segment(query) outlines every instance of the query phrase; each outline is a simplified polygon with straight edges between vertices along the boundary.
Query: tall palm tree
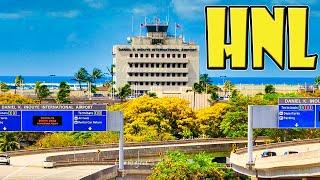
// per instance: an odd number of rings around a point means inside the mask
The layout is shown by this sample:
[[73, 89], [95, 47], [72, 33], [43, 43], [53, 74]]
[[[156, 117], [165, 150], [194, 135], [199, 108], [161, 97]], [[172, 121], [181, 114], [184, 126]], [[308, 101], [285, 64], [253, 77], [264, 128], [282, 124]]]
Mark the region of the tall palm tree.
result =
[[44, 85], [40, 82], [36, 82], [35, 89], [35, 93], [38, 99], [40, 104], [41, 104], [41, 103], [43, 99], [48, 97], [48, 95], [49, 97], [51, 93], [48, 87], [46, 86], [48, 85]]
[[108, 66], [107, 69], [108, 72], [106, 73], [111, 76], [112, 80], [111, 78], [111, 82], [110, 85], [111, 83], [111, 88], [112, 98], [113, 100], [114, 94], [114, 86], [113, 88], [114, 82], [115, 66], [113, 63], [110, 68]]
[[17, 75], [19, 76], [16, 76], [15, 81], [15, 93], [16, 95], [16, 91], [17, 87], [21, 87], [23, 84], [24, 79], [21, 75]]
[[88, 80], [90, 77], [90, 76], [86, 69], [82, 67], [75, 73], [74, 78], [74, 80], [78, 81], [80, 89], [81, 91], [82, 89], [81, 83], [88, 82]]
[[4, 152], [7, 151], [13, 151], [20, 148], [20, 145], [17, 139], [17, 138], [14, 133], [8, 133], [4, 132], [6, 133], [1, 133], [0, 136], [0, 150]]
[[203, 86], [207, 85], [208, 83], [209, 85], [209, 78], [208, 74], [201, 74], [200, 77], [199, 83]]
[[91, 79], [94, 84], [98, 78], [99, 79], [103, 77], [104, 76], [103, 72], [99, 69], [98, 68], [94, 68], [91, 75]]

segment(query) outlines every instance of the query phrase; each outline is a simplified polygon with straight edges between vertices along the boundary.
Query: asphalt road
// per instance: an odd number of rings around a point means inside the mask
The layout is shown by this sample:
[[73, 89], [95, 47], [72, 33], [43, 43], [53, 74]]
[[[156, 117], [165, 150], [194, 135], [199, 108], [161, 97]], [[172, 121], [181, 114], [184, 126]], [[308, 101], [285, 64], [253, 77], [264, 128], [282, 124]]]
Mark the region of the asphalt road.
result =
[[[11, 166], [0, 165], [0, 179], [56, 179], [69, 179], [67, 180], [77, 179], [96, 172], [108, 167], [103, 165], [99, 166], [81, 166], [65, 167], [49, 169], [43, 169], [43, 162], [47, 156], [51, 156], [67, 154], [82, 153], [93, 152], [97, 152], [98, 149], [94, 149], [92, 150], [69, 151], [63, 152], [58, 152], [38, 154], [29, 155], [21, 156], [15, 156], [10, 158], [11, 162]], [[232, 141], [227, 141], [206, 142], [179, 144], [159, 145], [145, 146], [129, 147], [125, 147], [125, 149], [136, 149], [149, 148], [164, 147], [168, 147], [187, 146], [185, 145], [193, 146], [211, 144], [219, 144], [234, 143], [247, 142], [244, 140], [236, 140]], [[116, 150], [119, 148], [108, 148], [99, 150], [103, 151], [109, 151]]]

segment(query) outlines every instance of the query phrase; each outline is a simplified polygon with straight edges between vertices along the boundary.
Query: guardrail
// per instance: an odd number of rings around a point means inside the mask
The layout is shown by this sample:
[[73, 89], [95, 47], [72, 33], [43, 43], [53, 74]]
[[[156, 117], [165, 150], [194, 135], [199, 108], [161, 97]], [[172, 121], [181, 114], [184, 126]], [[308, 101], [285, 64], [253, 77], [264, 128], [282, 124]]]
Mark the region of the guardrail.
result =
[[[7, 154], [11, 156], [15, 156], [28, 155], [45, 153], [58, 152], [74, 151], [85, 150], [99, 149], [112, 148], [116, 148], [118, 147], [118, 143], [112, 143], [110, 144], [92, 145], [78, 146], [64, 147], [50, 148], [46, 148], [31, 150], [24, 150], [12, 151], [4, 152], [0, 153], [1, 154]], [[129, 142], [125, 143], [125, 147], [145, 146], [160, 145], [181, 144], [194, 143], [199, 142], [220, 141], [245, 141], [248, 139], [244, 138], [196, 138], [194, 139], [170, 140], [168, 141], [160, 141], [140, 142], [141, 143], [133, 142]], [[261, 137], [263, 138], [259, 138], [256, 142], [264, 142], [265, 138]]]
[[[315, 138], [317, 139], [308, 139], [300, 140], [288, 141], [284, 142], [274, 143], [259, 145], [254, 146], [253, 150], [260, 150], [273, 148], [277, 148], [289, 146], [298, 145], [311, 144], [316, 143], [320, 143], [320, 138]], [[241, 148], [235, 151], [236, 154], [240, 154], [247, 153], [247, 148]]]

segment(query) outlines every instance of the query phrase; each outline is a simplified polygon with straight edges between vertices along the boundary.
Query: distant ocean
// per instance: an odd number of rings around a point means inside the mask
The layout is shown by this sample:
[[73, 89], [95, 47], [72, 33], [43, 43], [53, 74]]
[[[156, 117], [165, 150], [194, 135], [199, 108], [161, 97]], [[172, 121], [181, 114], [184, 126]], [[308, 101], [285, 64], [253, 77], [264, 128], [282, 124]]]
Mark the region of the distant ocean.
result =
[[[209, 79], [210, 83], [215, 84], [223, 84], [224, 81], [229, 80], [234, 84], [289, 84], [293, 85], [300, 84], [313, 84], [315, 79], [316, 78], [306, 77], [300, 77], [302, 78], [296, 77], [228, 77], [224, 78], [218, 77], [209, 77]], [[38, 81], [45, 83], [59, 83], [63, 81], [64, 81], [70, 84], [75, 84], [78, 82], [74, 80], [72, 76], [56, 76], [52, 77], [48, 76], [24, 76], [24, 83], [30, 83], [32, 84]], [[16, 76], [0, 76], [0, 82], [4, 82], [9, 84], [14, 83], [15, 77]], [[97, 80], [97, 84], [102, 84], [111, 80], [111, 77], [105, 77]]]

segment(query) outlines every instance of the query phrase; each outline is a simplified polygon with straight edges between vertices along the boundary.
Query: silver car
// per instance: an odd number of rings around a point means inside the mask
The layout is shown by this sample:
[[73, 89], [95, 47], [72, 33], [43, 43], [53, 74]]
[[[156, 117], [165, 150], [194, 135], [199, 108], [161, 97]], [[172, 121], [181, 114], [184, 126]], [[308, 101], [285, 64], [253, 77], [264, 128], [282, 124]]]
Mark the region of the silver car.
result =
[[7, 155], [0, 155], [0, 163], [7, 164], [5, 165], [10, 165], [10, 157]]

